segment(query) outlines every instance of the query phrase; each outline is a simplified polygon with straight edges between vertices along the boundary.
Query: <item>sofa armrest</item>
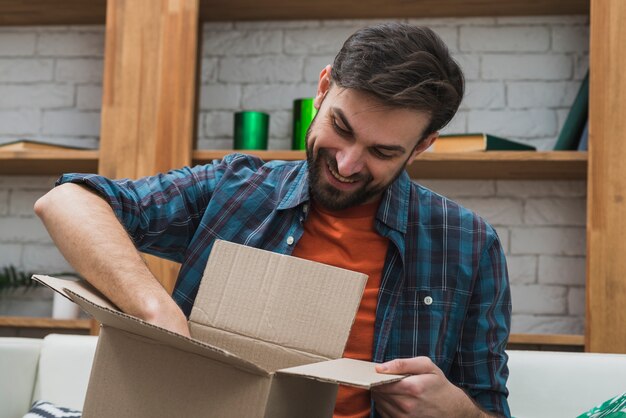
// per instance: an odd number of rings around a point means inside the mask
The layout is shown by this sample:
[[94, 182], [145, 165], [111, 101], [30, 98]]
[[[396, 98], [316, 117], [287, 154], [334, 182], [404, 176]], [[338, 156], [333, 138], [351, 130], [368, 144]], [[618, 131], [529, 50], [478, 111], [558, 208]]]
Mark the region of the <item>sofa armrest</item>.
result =
[[35, 383], [38, 362], [42, 340], [30, 338], [1, 337], [0, 343], [0, 418], [21, 418], [31, 405], [31, 400]]

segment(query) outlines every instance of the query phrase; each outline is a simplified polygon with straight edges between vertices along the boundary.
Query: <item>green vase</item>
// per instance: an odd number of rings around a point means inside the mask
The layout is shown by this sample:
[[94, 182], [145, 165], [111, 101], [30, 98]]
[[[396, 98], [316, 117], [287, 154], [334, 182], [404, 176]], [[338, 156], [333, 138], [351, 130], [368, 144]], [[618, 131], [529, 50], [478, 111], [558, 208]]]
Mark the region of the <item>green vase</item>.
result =
[[293, 124], [292, 147], [293, 150], [304, 150], [306, 147], [306, 134], [310, 125], [318, 110], [314, 106], [314, 98], [302, 98], [294, 100], [293, 109]]
[[263, 112], [251, 111], [243, 111], [235, 113], [234, 121], [234, 149], [239, 150], [266, 150], [268, 145], [269, 127], [269, 114]]

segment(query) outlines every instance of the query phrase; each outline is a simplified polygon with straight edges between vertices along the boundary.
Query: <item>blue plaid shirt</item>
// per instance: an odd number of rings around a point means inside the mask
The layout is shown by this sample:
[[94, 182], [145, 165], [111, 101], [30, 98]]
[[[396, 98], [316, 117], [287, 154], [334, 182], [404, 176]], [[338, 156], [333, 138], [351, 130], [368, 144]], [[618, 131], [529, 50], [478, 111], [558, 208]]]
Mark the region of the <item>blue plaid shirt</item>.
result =
[[[443, 371], [450, 381], [463, 388], [485, 409], [509, 416], [506, 383], [508, 372], [505, 348], [509, 332], [511, 308], [507, 270], [502, 248], [495, 230], [477, 215], [453, 202], [411, 181], [405, 171], [384, 193], [376, 218], [376, 231], [390, 240], [377, 303], [373, 362], [381, 362], [396, 358], [427, 356]], [[88, 186], [105, 198], [140, 250], [155, 255], [182, 263], [173, 296], [186, 315], [190, 313], [214, 239], [220, 239], [290, 255], [303, 233], [309, 203], [307, 162], [264, 162], [251, 156], [233, 154], [211, 164], [178, 170], [137, 180], [112, 180], [96, 175], [70, 174], [60, 177], [58, 184], [72, 182]]]

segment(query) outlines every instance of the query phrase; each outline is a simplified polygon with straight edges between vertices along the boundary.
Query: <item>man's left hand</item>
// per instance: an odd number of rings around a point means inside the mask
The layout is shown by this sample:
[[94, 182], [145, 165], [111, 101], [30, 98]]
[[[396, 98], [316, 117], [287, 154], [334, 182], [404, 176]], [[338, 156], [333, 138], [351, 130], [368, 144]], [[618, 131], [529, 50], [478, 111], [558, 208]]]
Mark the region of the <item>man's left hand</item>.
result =
[[375, 366], [378, 373], [406, 374], [410, 376], [398, 382], [382, 385], [372, 389], [372, 396], [376, 403], [376, 408], [383, 417], [480, 417], [488, 416], [479, 409], [463, 390], [449, 382], [441, 370], [427, 357], [417, 357], [408, 359], [398, 359]]

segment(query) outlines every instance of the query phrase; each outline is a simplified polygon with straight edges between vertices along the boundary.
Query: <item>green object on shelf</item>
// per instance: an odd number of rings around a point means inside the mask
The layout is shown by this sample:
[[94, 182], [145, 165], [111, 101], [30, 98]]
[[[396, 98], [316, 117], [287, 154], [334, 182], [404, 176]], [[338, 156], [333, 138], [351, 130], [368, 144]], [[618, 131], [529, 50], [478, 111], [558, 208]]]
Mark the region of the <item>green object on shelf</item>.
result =
[[234, 122], [234, 149], [239, 150], [267, 150], [269, 131], [269, 116], [267, 113], [254, 111], [244, 111], [235, 113]]
[[589, 73], [588, 71], [580, 87], [576, 97], [557, 139], [554, 149], [555, 151], [572, 150], [577, 150], [588, 116], [589, 96]]
[[293, 150], [304, 150], [306, 147], [306, 134], [310, 125], [318, 110], [314, 106], [314, 98], [302, 98], [294, 100], [293, 113], [293, 124], [292, 147]]

